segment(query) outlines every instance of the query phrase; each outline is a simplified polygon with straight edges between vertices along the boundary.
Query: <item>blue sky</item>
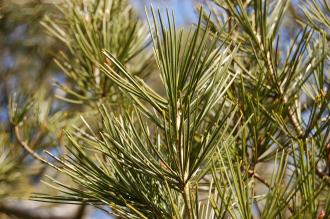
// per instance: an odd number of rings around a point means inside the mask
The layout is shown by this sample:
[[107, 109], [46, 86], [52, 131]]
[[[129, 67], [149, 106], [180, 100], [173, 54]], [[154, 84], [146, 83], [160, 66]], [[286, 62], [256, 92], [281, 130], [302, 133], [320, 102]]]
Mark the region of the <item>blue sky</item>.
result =
[[155, 9], [159, 8], [162, 14], [165, 15], [166, 11], [166, 7], [167, 8], [174, 11], [177, 24], [180, 25], [184, 25], [189, 24], [195, 21], [196, 19], [193, 2], [192, 0], [165, 0], [161, 1], [141, 0], [131, 0], [132, 3], [140, 14], [142, 18], [145, 18], [145, 8], [149, 9], [150, 12], [150, 6], [152, 5]]

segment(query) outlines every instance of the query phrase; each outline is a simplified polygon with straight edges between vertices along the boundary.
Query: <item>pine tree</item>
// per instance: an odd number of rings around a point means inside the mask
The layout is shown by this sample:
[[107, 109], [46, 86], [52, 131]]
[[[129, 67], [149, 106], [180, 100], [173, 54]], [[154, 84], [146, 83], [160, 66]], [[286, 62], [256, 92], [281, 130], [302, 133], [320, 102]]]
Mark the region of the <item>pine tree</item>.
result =
[[[37, 201], [80, 205], [82, 209], [89, 204], [118, 218], [330, 218], [330, 90], [329, 60], [330, 6], [327, 0], [300, 1], [296, 3], [285, 0], [210, 0], [196, 5], [197, 22], [189, 26], [177, 26], [174, 11], [146, 7], [146, 22], [139, 19], [128, 0], [71, 0], [57, 4], [59, 12], [43, 18], [42, 24], [47, 33], [64, 46], [54, 60], [65, 76], [65, 80], [56, 82], [57, 100], [45, 102], [46, 95], [39, 91], [32, 99], [13, 94], [9, 102], [9, 119], [13, 136], [6, 140], [31, 158], [30, 162], [17, 161], [7, 147], [0, 147], [4, 155], [0, 156], [0, 183], [7, 186], [17, 181], [17, 166], [41, 166], [47, 174], [41, 173], [48, 190], [34, 190], [30, 198]], [[8, 193], [0, 194], [8, 198]]]

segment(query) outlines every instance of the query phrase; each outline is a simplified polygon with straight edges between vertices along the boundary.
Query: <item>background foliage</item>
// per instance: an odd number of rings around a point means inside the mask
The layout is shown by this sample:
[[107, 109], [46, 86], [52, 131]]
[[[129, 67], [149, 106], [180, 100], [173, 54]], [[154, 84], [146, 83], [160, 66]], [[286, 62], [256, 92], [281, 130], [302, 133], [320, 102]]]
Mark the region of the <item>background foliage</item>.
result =
[[[176, 14], [170, 9], [156, 9], [147, 5], [145, 19], [132, 6], [138, 2], [110, 0], [77, 0], [49, 2], [27, 1], [1, 1], [1, 58], [0, 105], [0, 218], [80, 218], [89, 216], [87, 206], [95, 206], [113, 217], [126, 218], [330, 218], [330, 178], [329, 55], [330, 5], [327, 0], [295, 1], [229, 0], [191, 1], [195, 6], [193, 24], [177, 25]], [[19, 201], [29, 198], [39, 202], [37, 209], [30, 204], [24, 205]], [[69, 208], [62, 216], [55, 209]]]

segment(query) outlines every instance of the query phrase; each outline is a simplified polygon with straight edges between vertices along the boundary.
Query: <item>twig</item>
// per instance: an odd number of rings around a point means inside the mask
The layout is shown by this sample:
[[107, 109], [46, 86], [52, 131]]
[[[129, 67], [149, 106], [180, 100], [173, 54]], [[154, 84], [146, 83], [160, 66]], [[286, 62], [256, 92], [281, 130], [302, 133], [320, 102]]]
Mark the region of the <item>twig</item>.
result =
[[258, 174], [253, 170], [249, 170], [248, 172], [250, 176], [252, 176], [259, 180], [259, 181], [269, 188], [271, 187], [269, 183]]
[[43, 163], [48, 164], [50, 163], [43, 158], [37, 153], [30, 148], [26, 141], [23, 140], [21, 135], [20, 134], [19, 127], [17, 126], [14, 127], [16, 137], [19, 144], [32, 156], [37, 160], [38, 160]]
[[[256, 179], [266, 186], [267, 186], [268, 189], [272, 188], [271, 187], [269, 183], [258, 174], [253, 170], [249, 170], [248, 172], [250, 175], [251, 176], [255, 177]], [[288, 209], [291, 213], [292, 215], [294, 212], [294, 211], [292, 207], [288, 205], [287, 207]]]
[[15, 133], [18, 143], [33, 157], [40, 162], [48, 165], [59, 171], [60, 171], [60, 168], [47, 161], [47, 160], [43, 158], [37, 153], [28, 145], [26, 141], [25, 142], [20, 134], [19, 128], [18, 126], [14, 126]]

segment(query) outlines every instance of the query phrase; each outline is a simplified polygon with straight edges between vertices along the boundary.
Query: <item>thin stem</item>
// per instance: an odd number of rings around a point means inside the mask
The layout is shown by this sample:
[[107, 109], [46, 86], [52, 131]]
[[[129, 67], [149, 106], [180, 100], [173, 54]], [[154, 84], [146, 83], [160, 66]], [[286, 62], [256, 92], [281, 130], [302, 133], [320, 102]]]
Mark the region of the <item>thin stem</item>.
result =
[[249, 170], [248, 172], [250, 176], [252, 176], [257, 179], [263, 184], [269, 188], [270, 188], [270, 184], [258, 174], [253, 170]]
[[37, 153], [30, 148], [26, 141], [23, 140], [19, 130], [19, 127], [17, 126], [14, 127], [16, 137], [18, 141], [19, 144], [32, 156], [37, 160], [38, 160], [43, 163], [48, 164], [48, 162], [44, 159]]
[[57, 170], [61, 170], [60, 169], [43, 158], [37, 153], [31, 149], [31, 147], [26, 143], [28, 142], [24, 141], [20, 133], [19, 127], [18, 126], [14, 126], [15, 133], [18, 143], [33, 157], [37, 160], [54, 168]]
[[184, 187], [184, 189], [183, 196], [186, 208], [186, 212], [188, 216], [189, 219], [193, 219], [193, 215], [190, 203], [191, 203], [190, 196], [190, 190], [189, 181]]
[[[259, 181], [263, 184], [269, 189], [271, 188], [270, 184], [263, 178], [253, 170], [249, 170], [248, 173]], [[291, 206], [288, 205], [288, 208], [291, 213], [292, 215], [294, 211]]]

